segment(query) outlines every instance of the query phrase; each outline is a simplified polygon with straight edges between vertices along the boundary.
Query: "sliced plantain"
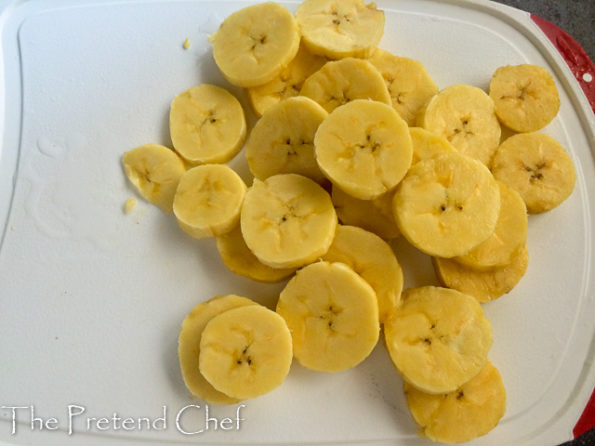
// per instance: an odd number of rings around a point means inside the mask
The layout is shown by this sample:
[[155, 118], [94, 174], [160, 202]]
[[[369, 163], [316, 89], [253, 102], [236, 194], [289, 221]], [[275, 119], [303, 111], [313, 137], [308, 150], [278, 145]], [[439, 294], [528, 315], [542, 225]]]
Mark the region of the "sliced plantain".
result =
[[475, 298], [455, 290], [430, 286], [404, 290], [401, 299], [401, 305], [396, 308], [385, 322], [384, 329], [386, 345], [393, 363], [406, 382], [427, 393], [436, 394], [454, 391], [479, 373], [487, 362], [487, 355], [492, 345], [492, 328], [481, 307]]
[[298, 95], [306, 78], [321, 68], [327, 60], [323, 57], [312, 55], [302, 43], [294, 59], [283, 69], [279, 75], [272, 80], [262, 85], [248, 89], [248, 94], [253, 108], [257, 116], [261, 116], [271, 107], [281, 101]]
[[199, 370], [200, 343], [204, 328], [211, 319], [227, 310], [247, 305], [256, 305], [253, 301], [247, 298], [234, 295], [217, 296], [196, 306], [192, 310], [185, 318], [182, 324], [178, 340], [178, 355], [180, 367], [185, 384], [189, 391], [195, 396], [213, 404], [236, 404], [239, 400], [217, 390], [203, 377]]
[[460, 291], [473, 296], [480, 302], [487, 302], [495, 299], [511, 291], [523, 277], [528, 267], [529, 259], [527, 246], [523, 245], [514, 255], [508, 265], [480, 270], [462, 264], [453, 259], [433, 258], [433, 263], [436, 274], [443, 285]]
[[391, 105], [391, 98], [383, 78], [376, 68], [366, 60], [349, 57], [341, 60], [328, 62], [319, 70], [310, 76], [304, 82], [300, 94], [316, 101], [329, 113], [339, 106], [357, 99], [369, 99]]
[[501, 128], [495, 113], [493, 100], [482, 90], [474, 86], [459, 84], [448, 87], [442, 90], [430, 100], [418, 116], [417, 124], [425, 129], [444, 137], [461, 153], [479, 160], [488, 166], [492, 157], [500, 142]]
[[332, 185], [332, 193], [331, 197], [339, 219], [343, 224], [357, 226], [374, 233], [386, 240], [392, 239], [398, 237], [400, 233], [396, 224], [392, 210], [392, 206], [393, 192], [388, 192], [373, 200], [360, 200], [344, 192], [338, 187]]
[[496, 178], [518, 192], [524, 200], [529, 213], [541, 213], [557, 207], [571, 195], [576, 181], [576, 174], [573, 163], [565, 149], [553, 138], [544, 134], [535, 132], [514, 135], [510, 137], [499, 146], [492, 164], [492, 172]]
[[215, 33], [210, 37], [213, 47], [213, 55], [216, 63], [224, 77], [232, 84], [241, 87], [253, 87], [264, 84], [274, 79], [294, 58], [299, 48], [300, 34], [297, 23], [291, 13], [278, 3], [266, 2], [245, 7], [233, 13], [226, 18]]
[[496, 368], [488, 361], [480, 373], [457, 389], [451, 392], [437, 395], [425, 393], [406, 383], [404, 385], [404, 390], [408, 406], [415, 421], [420, 427], [419, 435], [424, 438], [446, 443], [459, 443], [466, 442], [486, 434], [496, 427], [506, 410], [506, 392], [500, 374]]
[[291, 334], [284, 319], [275, 312], [259, 305], [248, 305], [226, 311], [210, 320], [203, 331], [200, 342], [199, 371], [213, 387], [221, 392], [241, 400], [256, 397], [270, 392], [282, 384], [288, 373], [292, 362], [292, 341]]
[[358, 227], [343, 225], [338, 225], [335, 237], [328, 251], [321, 259], [331, 262], [341, 262], [350, 267], [371, 285], [375, 292], [378, 300], [379, 318], [380, 323], [384, 323], [385, 319], [399, 302], [400, 296], [403, 286], [403, 273], [400, 265], [391, 247], [377, 235]]
[[465, 254], [454, 258], [458, 262], [476, 269], [488, 269], [510, 264], [513, 258], [525, 244], [528, 230], [528, 220], [526, 207], [522, 198], [518, 193], [499, 181], [499, 188], [501, 201], [500, 212], [494, 232], [489, 238]]
[[411, 127], [410, 130], [411, 139], [412, 139], [413, 154], [412, 165], [422, 160], [444, 153], [453, 153], [458, 151], [444, 138], [420, 127]]
[[334, 110], [320, 126], [314, 140], [316, 159], [323, 173], [336, 185], [352, 196], [364, 200], [374, 199], [394, 189], [404, 176], [411, 165], [412, 155], [411, 139], [407, 125], [391, 106], [374, 101], [364, 100], [355, 100]]
[[371, 352], [376, 344], [379, 336], [378, 305], [374, 290], [366, 281], [345, 264], [320, 261], [309, 265], [299, 270], [280, 294], [276, 310], [287, 322], [292, 334], [295, 358], [305, 367], [316, 371], [336, 372], [351, 368], [362, 362]]
[[393, 107], [406, 122], [410, 126], [415, 125], [417, 116], [428, 100], [438, 93], [438, 88], [423, 65], [419, 62], [410, 58], [398, 57], [384, 50], [377, 49], [369, 60], [378, 70], [384, 79], [391, 97]]
[[489, 87], [489, 94], [495, 104], [495, 111], [500, 121], [509, 128], [518, 132], [533, 132], [539, 130], [549, 124], [558, 113], [560, 105], [559, 96], [556, 85], [550, 73], [545, 69], [539, 66], [527, 64], [513, 66], [509, 65], [498, 68], [493, 75]]
[[314, 155], [314, 136], [320, 124], [329, 115], [324, 109], [314, 101], [306, 97], [293, 97], [275, 104], [258, 120], [251, 132], [246, 147], [245, 152], [250, 170], [256, 178], [263, 180], [270, 176], [281, 173], [297, 173], [308, 177], [318, 182], [322, 182], [325, 178], [319, 168]]
[[334, 59], [349, 57], [369, 57], [374, 51], [384, 32], [384, 12], [376, 8], [376, 3], [365, 4], [363, 0], [306, 0], [300, 4], [296, 12], [296, 19], [298, 23], [305, 43], [312, 53], [322, 55]]
[[171, 213], [175, 192], [179, 181], [186, 170], [183, 162], [174, 151], [164, 146], [153, 144], [146, 144], [133, 149], [123, 155], [122, 162], [126, 176], [144, 198], [161, 208], [164, 212]]
[[270, 177], [263, 181], [256, 179], [246, 195], [241, 213], [241, 230], [247, 246], [261, 262], [274, 268], [296, 268], [312, 262], [326, 253], [333, 240], [337, 223], [337, 217], [329, 194], [313, 180], [297, 174], [279, 174]]
[[260, 282], [271, 283], [282, 281], [290, 276], [295, 272], [295, 268], [272, 268], [260, 262], [247, 246], [241, 232], [239, 225], [231, 231], [216, 238], [216, 242], [218, 251], [223, 262], [229, 270], [237, 274]]
[[458, 153], [446, 153], [421, 161], [412, 166], [407, 175], [396, 190], [393, 202], [395, 218], [401, 232], [411, 244], [427, 254], [442, 257], [453, 257], [463, 255], [488, 238], [494, 232], [500, 211], [500, 197], [498, 184], [488, 169], [478, 161]]
[[180, 180], [175, 196], [173, 206], [174, 213], [180, 227], [192, 237], [199, 238], [218, 236], [229, 232], [238, 224], [242, 205], [247, 187], [238, 174], [226, 165], [218, 164], [208, 164], [195, 167], [187, 171]]
[[244, 112], [240, 103], [231, 93], [220, 87], [208, 84], [201, 84], [181, 93], [172, 101], [170, 110], [169, 121], [171, 138], [175, 149], [189, 164], [224, 163], [230, 160], [240, 151], [246, 138], [247, 130]]

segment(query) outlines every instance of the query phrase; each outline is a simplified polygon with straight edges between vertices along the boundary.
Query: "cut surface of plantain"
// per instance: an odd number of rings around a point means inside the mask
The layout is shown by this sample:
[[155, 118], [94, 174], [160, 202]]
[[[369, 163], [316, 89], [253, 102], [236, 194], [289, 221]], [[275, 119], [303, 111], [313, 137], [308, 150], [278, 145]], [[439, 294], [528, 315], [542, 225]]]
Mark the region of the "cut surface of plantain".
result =
[[496, 178], [518, 192], [524, 200], [529, 213], [541, 213], [557, 207], [571, 195], [576, 181], [576, 174], [573, 163], [565, 149], [553, 137], [537, 132], [513, 135], [501, 144], [497, 151], [492, 164], [492, 172]]
[[383, 78], [376, 68], [366, 60], [351, 57], [335, 61], [328, 62], [320, 69], [305, 80], [299, 95], [307, 96], [317, 102], [330, 113], [337, 107], [357, 99], [369, 99], [391, 105], [391, 98]]
[[422, 160], [444, 153], [454, 153], [458, 151], [450, 144], [446, 138], [442, 137], [420, 127], [410, 127], [410, 133], [412, 141], [413, 152], [412, 165]]
[[338, 187], [332, 186], [331, 197], [339, 219], [343, 224], [348, 225], [357, 226], [374, 233], [386, 240], [392, 239], [398, 237], [400, 233], [396, 224], [392, 210], [392, 204], [393, 192], [388, 192], [373, 200], [360, 200], [344, 192]]
[[232, 159], [241, 149], [246, 137], [247, 129], [243, 108], [237, 99], [225, 89], [211, 84], [201, 84], [179, 94], [171, 103], [169, 119], [170, 133], [175, 150], [190, 164], [224, 163]]
[[479, 160], [486, 165], [490, 164], [491, 159], [500, 142], [501, 130], [500, 125], [495, 113], [493, 100], [481, 89], [470, 85], [457, 84], [446, 88], [442, 90], [430, 100], [418, 116], [417, 124], [425, 129], [444, 137], [461, 153]]
[[427, 254], [448, 258], [463, 255], [487, 239], [494, 232], [500, 211], [500, 197], [498, 184], [488, 169], [479, 161], [457, 153], [446, 153], [424, 160], [413, 165], [397, 189], [393, 201], [393, 209], [397, 223], [401, 232], [411, 244]]
[[199, 370], [210, 384], [219, 391], [238, 399], [253, 398], [268, 393], [281, 385], [289, 372], [293, 356], [291, 334], [284, 319], [275, 312], [259, 304], [240, 307], [223, 312], [209, 321], [203, 331], [200, 342]]
[[261, 262], [274, 268], [290, 268], [299, 267], [312, 262], [326, 253], [334, 237], [337, 220], [336, 213], [329, 195], [322, 187], [309, 178], [296, 174], [279, 174], [270, 177], [263, 181], [256, 179], [246, 194], [241, 213], [241, 230], [247, 246]]
[[437, 395], [425, 393], [406, 383], [404, 385], [404, 391], [409, 409], [415, 421], [420, 427], [419, 435], [424, 438], [446, 443], [462, 443], [484, 435], [496, 427], [506, 410], [506, 393], [502, 379], [498, 370], [488, 361], [480, 373], [457, 389], [452, 392]]
[[346, 264], [370, 284], [374, 290], [378, 300], [379, 320], [382, 324], [387, 316], [399, 302], [400, 296], [403, 286], [403, 273], [400, 265], [391, 247], [377, 235], [358, 227], [343, 225], [338, 225], [335, 237], [328, 251], [321, 259], [331, 262], [340, 262]]
[[217, 237], [216, 242], [218, 251], [223, 262], [229, 270], [237, 274], [260, 282], [271, 283], [278, 282], [283, 280], [290, 276], [295, 272], [295, 268], [272, 268], [262, 263], [258, 259], [247, 246], [241, 232], [239, 224], [232, 231]]
[[215, 389], [203, 376], [199, 370], [200, 342], [204, 328], [212, 318], [228, 310], [247, 305], [257, 305], [253, 301], [247, 298], [234, 295], [226, 295], [215, 297], [194, 307], [185, 318], [182, 324], [178, 340], [178, 355], [180, 367], [185, 384], [189, 391], [195, 396], [213, 404], [235, 404], [241, 400], [231, 397]]
[[293, 97], [275, 104], [257, 121], [250, 134], [245, 151], [246, 158], [251, 172], [257, 178], [263, 180], [270, 176], [281, 173], [297, 173], [308, 177], [319, 183], [325, 179], [317, 164], [314, 153], [314, 136], [319, 125], [329, 115], [318, 103], [306, 97]]
[[174, 199], [173, 210], [180, 227], [192, 237], [199, 238], [218, 236], [230, 231], [238, 224], [242, 205], [246, 191], [246, 185], [236, 172], [226, 165], [220, 164], [208, 164], [195, 167], [187, 171], [180, 180]]
[[300, 4], [296, 12], [296, 19], [298, 23], [305, 43], [312, 53], [322, 55], [334, 59], [338, 59], [352, 56], [366, 58], [373, 53], [383, 34], [385, 20], [383, 11], [378, 10], [375, 3], [365, 4], [363, 0], [306, 0]]
[[462, 256], [455, 257], [454, 260], [476, 269], [489, 269], [495, 267], [509, 265], [516, 254], [525, 244], [528, 230], [528, 219], [526, 206], [521, 196], [514, 190], [498, 181], [501, 201], [500, 212], [494, 232], [489, 238]]
[[293, 60], [299, 48], [300, 34], [297, 23], [293, 16], [289, 11], [279, 4], [271, 2], [267, 2], [241, 8], [226, 18], [215, 33], [210, 37], [213, 47], [213, 55], [216, 63], [224, 77], [232, 84], [241, 87], [253, 87], [267, 83], [279, 75], [284, 68]]
[[354, 197], [364, 200], [375, 199], [395, 188], [404, 176], [411, 165], [412, 155], [412, 146], [408, 126], [391, 106], [374, 101], [364, 100], [355, 100], [333, 110], [319, 127], [314, 140], [316, 158], [319, 166], [332, 183]]
[[436, 274], [443, 285], [460, 291], [473, 296], [480, 302], [487, 302], [495, 299], [509, 292], [517, 285], [524, 275], [528, 267], [529, 259], [527, 247], [525, 243], [513, 256], [509, 264], [502, 266], [479, 270], [462, 264], [453, 259], [433, 258], [433, 264]]
[[276, 310], [287, 322], [292, 334], [295, 358], [305, 367], [318, 371], [335, 372], [352, 368], [361, 362], [370, 354], [379, 338], [378, 305], [374, 290], [365, 280], [345, 264], [320, 261], [299, 269], [280, 294]]
[[262, 116], [269, 108], [283, 100], [296, 96], [299, 94], [305, 79], [322, 67], [327, 60], [323, 57], [313, 55], [307, 49], [302, 43], [294, 59], [274, 79], [262, 85], [248, 89], [248, 94], [253, 108], [257, 116]]
[[401, 297], [401, 305], [396, 308], [385, 322], [384, 329], [386, 345], [393, 363], [406, 382], [425, 392], [433, 394], [452, 392], [477, 375], [486, 364], [488, 353], [492, 345], [492, 328], [489, 321], [484, 315], [482, 308], [475, 298], [455, 290], [440, 287], [426, 286], [405, 290]]
[[543, 67], [527, 64], [513, 66], [509, 65], [498, 68], [493, 75], [489, 87], [489, 94], [495, 104], [495, 111], [500, 121], [509, 128], [518, 132], [533, 132], [541, 129], [551, 122], [558, 113], [560, 105], [559, 95], [554, 81], [550, 73]]
[[122, 164], [127, 178], [144, 198], [167, 213], [171, 213], [175, 192], [179, 181], [186, 170], [183, 162], [175, 152], [167, 147], [155, 144], [146, 144], [135, 148], [125, 153], [122, 158]]
[[368, 60], [376, 67], [384, 79], [391, 97], [392, 105], [409, 126], [415, 125], [417, 115], [431, 97], [438, 93], [438, 88], [423, 65], [418, 61], [408, 58], [396, 56], [384, 50], [377, 49]]

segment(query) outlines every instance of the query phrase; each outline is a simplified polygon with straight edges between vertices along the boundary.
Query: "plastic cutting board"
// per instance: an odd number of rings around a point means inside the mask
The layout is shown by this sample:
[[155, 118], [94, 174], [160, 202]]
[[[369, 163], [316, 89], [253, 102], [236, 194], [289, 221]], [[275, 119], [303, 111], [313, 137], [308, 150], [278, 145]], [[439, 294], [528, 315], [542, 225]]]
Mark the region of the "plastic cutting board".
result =
[[[205, 404], [188, 396], [178, 368], [176, 349], [178, 331], [185, 314], [196, 304], [218, 294], [235, 293], [271, 304], [284, 284], [262, 285], [229, 273], [219, 259], [213, 240], [192, 240], [178, 228], [174, 218], [141, 200], [132, 214], [123, 215], [122, 204], [137, 193], [127, 184], [119, 161], [123, 151], [148, 142], [170, 145], [167, 121], [170, 100], [179, 92], [205, 81], [229, 88], [250, 109], [243, 92], [225, 83], [214, 64], [207, 38], [227, 15], [251, 2], [231, 1], [110, 1], [0, 1], [0, 283], [0, 406], [33, 406], [36, 418], [56, 418], [56, 430], [30, 428], [30, 410], [18, 410], [17, 434], [11, 435], [11, 409], [0, 409], [0, 441], [4, 444], [298, 444], [424, 445], [430, 442], [418, 438], [402, 393], [402, 380], [391, 364], [381, 342], [366, 362], [352, 370], [335, 374], [312, 373], [295, 363], [286, 382], [272, 393], [243, 403], [240, 428], [205, 429]], [[471, 445], [554, 445], [572, 438], [572, 430], [594, 387], [595, 275], [593, 265], [593, 210], [595, 206], [595, 119], [588, 101], [564, 59], [527, 13], [486, 1], [379, 0], [377, 5], [386, 12], [386, 26], [381, 48], [422, 62], [440, 88], [463, 82], [487, 89], [492, 72], [501, 65], [527, 63], [542, 65], [553, 74], [561, 95], [560, 115], [542, 131], [558, 139], [568, 151], [577, 169], [577, 185], [571, 197], [554, 211], [530, 217], [528, 243], [531, 260], [526, 276], [510, 294], [483, 306], [495, 330], [490, 359], [500, 370], [507, 390], [507, 413], [497, 428]], [[437, 283], [428, 258], [399, 241], [393, 246], [405, 271], [406, 287]], [[166, 408], [166, 426], [100, 429], [89, 419], [113, 416], [158, 419]], [[239, 406], [210, 406], [210, 417], [235, 419]], [[242, 153], [230, 164], [250, 180]], [[68, 405], [85, 409], [68, 425]], [[184, 435], [175, 423], [180, 412], [179, 425], [185, 432], [204, 429], [203, 433]], [[186, 51], [182, 44], [187, 37], [192, 45]], [[297, 2], [283, 2], [294, 12]]]

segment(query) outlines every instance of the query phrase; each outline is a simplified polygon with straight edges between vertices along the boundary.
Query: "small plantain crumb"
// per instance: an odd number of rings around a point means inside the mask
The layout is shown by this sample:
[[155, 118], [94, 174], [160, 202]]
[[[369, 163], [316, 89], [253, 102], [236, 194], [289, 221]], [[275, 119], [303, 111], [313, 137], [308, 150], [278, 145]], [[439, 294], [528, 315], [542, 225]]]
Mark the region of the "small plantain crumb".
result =
[[130, 198], [125, 202], [124, 207], [124, 212], [127, 214], [131, 212], [135, 207], [137, 203], [137, 200], [134, 198]]

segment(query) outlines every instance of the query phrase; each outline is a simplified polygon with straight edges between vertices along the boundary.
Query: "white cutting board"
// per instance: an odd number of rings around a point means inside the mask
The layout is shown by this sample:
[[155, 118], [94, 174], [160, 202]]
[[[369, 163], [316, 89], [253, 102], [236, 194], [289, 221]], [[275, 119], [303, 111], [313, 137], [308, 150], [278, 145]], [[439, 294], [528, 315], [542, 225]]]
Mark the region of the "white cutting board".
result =
[[[170, 145], [167, 118], [171, 99], [181, 91], [205, 81], [231, 89], [250, 110], [243, 92], [225, 82], [215, 66], [207, 38], [227, 15], [252, 1], [53, 1], [1, 2], [0, 101], [4, 111], [0, 123], [0, 357], [0, 406], [34, 406], [35, 415], [57, 430], [31, 429], [29, 409], [17, 409], [17, 433], [11, 436], [11, 409], [0, 409], [0, 440], [7, 444], [192, 444], [333, 443], [426, 445], [430, 442], [418, 438], [403, 396], [401, 379], [391, 364], [381, 342], [368, 360], [355, 369], [331, 375], [309, 371], [295, 363], [284, 385], [265, 396], [244, 402], [245, 406], [210, 406], [210, 417], [234, 419], [240, 409], [240, 429], [235, 423], [190, 436], [181, 432], [205, 429], [203, 401], [192, 400], [184, 386], [177, 363], [177, 334], [183, 318], [194, 305], [217, 294], [236, 293], [271, 305], [284, 284], [262, 285], [232, 274], [221, 264], [213, 240], [193, 240], [178, 228], [174, 218], [143, 201], [126, 181], [119, 160], [124, 151], [148, 142]], [[593, 332], [595, 317], [593, 210], [595, 206], [594, 115], [563, 60], [526, 13], [486, 1], [379, 0], [387, 16], [381, 48], [422, 61], [440, 89], [455, 83], [468, 83], [486, 89], [494, 69], [505, 64], [533, 63], [546, 67], [554, 76], [562, 98], [559, 116], [542, 131], [558, 139], [568, 151], [577, 169], [577, 185], [571, 197], [552, 212], [530, 217], [528, 243], [531, 260], [526, 276], [510, 294], [483, 306], [494, 328], [494, 344], [489, 357], [501, 372], [507, 391], [507, 412], [500, 425], [487, 436], [473, 441], [473, 445], [553, 445], [571, 438], [572, 429], [595, 384]], [[437, 283], [428, 258], [398, 240], [394, 247], [404, 269], [407, 287]], [[96, 429], [86, 427], [87, 418], [123, 417], [158, 419], [166, 406], [166, 429]], [[243, 153], [230, 163], [250, 182]], [[128, 216], [122, 212], [123, 202], [136, 195], [139, 206]], [[68, 405], [86, 409], [68, 426]], [[298, 3], [288, 1], [285, 5], [294, 11]], [[187, 37], [192, 45], [186, 51], [182, 45]], [[179, 427], [175, 416], [182, 411]]]

